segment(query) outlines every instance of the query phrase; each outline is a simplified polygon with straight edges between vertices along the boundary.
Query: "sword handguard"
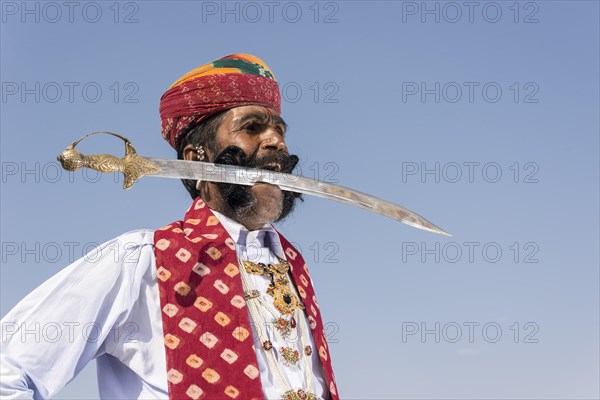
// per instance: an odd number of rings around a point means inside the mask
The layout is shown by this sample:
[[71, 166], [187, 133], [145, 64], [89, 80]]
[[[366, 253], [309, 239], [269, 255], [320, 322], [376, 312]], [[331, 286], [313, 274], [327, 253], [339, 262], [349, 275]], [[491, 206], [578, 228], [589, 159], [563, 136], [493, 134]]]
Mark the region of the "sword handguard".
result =
[[[119, 134], [111, 132], [93, 132], [85, 136], [74, 142], [63, 151], [57, 158], [65, 170], [71, 171], [75, 171], [82, 167], [86, 167], [101, 172], [121, 172], [124, 177], [123, 189], [128, 189], [140, 178], [145, 175], [158, 172], [161, 169], [155, 164], [138, 155], [130, 140]], [[110, 154], [106, 154], [84, 155], [75, 148], [81, 141], [94, 134], [108, 134], [119, 138], [124, 141], [125, 147], [125, 154], [123, 158], [119, 158]]]

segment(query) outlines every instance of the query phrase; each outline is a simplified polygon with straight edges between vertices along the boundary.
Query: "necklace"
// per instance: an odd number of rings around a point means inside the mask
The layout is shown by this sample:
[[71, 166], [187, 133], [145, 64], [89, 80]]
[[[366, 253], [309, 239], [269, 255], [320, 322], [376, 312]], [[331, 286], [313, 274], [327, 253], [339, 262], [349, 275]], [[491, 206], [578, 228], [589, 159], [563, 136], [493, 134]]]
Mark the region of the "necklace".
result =
[[[292, 292], [287, 274], [289, 270], [289, 262], [279, 259], [279, 264], [266, 264], [239, 260], [244, 267], [240, 269], [242, 283], [249, 312], [255, 324], [264, 324], [265, 329], [272, 324], [284, 340], [288, 337], [291, 331], [297, 325], [293, 314], [296, 310], [304, 308], [298, 300], [296, 293]], [[311, 392], [313, 376], [312, 372], [312, 349], [310, 345], [309, 330], [303, 315], [299, 315], [300, 327], [300, 341], [304, 350], [305, 380], [308, 390], [299, 389], [292, 390], [288, 381], [284, 376], [275, 357], [272, 343], [261, 329], [255, 329], [264, 350], [267, 362], [275, 373], [284, 390], [280, 400], [318, 400], [317, 396]], [[262, 298], [257, 290], [253, 288], [247, 274], [264, 275], [270, 275], [271, 282], [266, 292], [274, 298], [273, 306], [282, 314], [281, 318], [274, 315]], [[279, 352], [285, 365], [292, 366], [297, 365], [300, 359], [300, 355], [298, 351], [288, 347], [280, 347]], [[290, 321], [286, 320], [282, 315], [291, 315]], [[272, 319], [265, 313], [271, 314]]]
[[258, 275], [270, 275], [271, 281], [267, 293], [273, 297], [274, 305], [279, 312], [284, 315], [290, 315], [294, 313], [298, 307], [303, 308], [296, 294], [290, 291], [287, 275], [290, 268], [289, 263], [285, 260], [279, 258], [279, 264], [273, 264], [255, 263], [247, 260], [243, 261], [244, 268], [247, 273]]

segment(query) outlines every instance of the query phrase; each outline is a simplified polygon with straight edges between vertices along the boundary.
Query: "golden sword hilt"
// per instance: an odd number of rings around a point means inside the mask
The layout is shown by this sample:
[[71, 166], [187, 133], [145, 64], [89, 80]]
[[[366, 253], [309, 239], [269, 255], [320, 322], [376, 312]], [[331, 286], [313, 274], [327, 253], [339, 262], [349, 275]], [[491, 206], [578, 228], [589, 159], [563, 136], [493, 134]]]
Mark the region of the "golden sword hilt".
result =
[[[119, 134], [111, 132], [93, 132], [85, 136], [74, 142], [63, 151], [57, 158], [65, 170], [71, 171], [75, 171], [82, 167], [86, 167], [101, 172], [121, 172], [124, 177], [123, 189], [128, 189], [140, 178], [145, 175], [155, 173], [161, 169], [158, 166], [142, 157], [137, 155], [135, 149], [129, 140], [125, 137]], [[125, 142], [125, 154], [123, 158], [119, 158], [109, 154], [84, 155], [75, 148], [81, 141], [95, 134], [108, 134], [119, 138]]]

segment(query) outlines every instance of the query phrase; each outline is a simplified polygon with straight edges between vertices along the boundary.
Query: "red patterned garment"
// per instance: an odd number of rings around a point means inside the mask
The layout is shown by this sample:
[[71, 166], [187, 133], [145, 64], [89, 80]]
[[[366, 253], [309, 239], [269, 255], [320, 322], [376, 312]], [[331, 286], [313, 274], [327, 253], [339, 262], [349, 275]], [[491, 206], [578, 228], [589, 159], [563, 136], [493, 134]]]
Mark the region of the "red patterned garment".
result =
[[[248, 312], [245, 301], [235, 244], [221, 223], [201, 199], [197, 198], [186, 213], [183, 221], [177, 221], [156, 231], [154, 236], [156, 261], [165, 340], [169, 394], [171, 400], [196, 399], [264, 399]], [[305, 262], [302, 257], [280, 233], [279, 235], [286, 257], [291, 266], [292, 280], [302, 299], [313, 337], [326, 377], [332, 400], [339, 399], [324, 329], [318, 305]]]

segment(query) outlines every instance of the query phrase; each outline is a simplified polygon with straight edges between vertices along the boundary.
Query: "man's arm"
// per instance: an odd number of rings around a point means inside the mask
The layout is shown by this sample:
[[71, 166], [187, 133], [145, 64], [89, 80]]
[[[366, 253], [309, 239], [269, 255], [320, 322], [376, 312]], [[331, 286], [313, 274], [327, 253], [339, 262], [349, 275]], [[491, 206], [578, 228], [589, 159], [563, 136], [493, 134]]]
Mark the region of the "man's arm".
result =
[[52, 397], [81, 371], [88, 362], [104, 352], [104, 341], [120, 333], [119, 326], [127, 317], [129, 311], [138, 298], [142, 276], [150, 264], [153, 256], [151, 231], [134, 231], [103, 244], [69, 266], [43, 284], [26, 297], [1, 320], [0, 383], [0, 399], [36, 399]]

